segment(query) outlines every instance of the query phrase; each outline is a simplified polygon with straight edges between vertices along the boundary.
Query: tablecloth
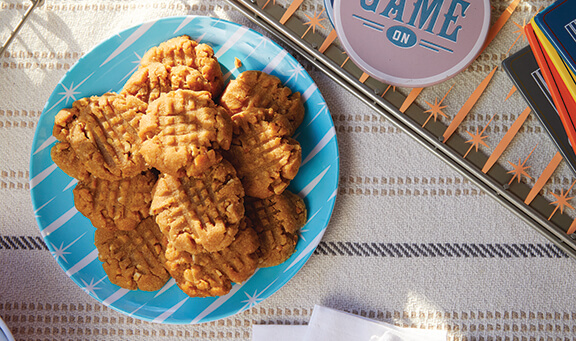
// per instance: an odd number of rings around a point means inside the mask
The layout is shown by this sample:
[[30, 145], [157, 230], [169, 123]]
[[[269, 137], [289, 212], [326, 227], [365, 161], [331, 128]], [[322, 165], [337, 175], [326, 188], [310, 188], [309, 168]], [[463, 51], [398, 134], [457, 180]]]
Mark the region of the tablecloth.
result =
[[[170, 340], [183, 338], [194, 340], [250, 340], [252, 324], [306, 324], [315, 303], [405, 327], [448, 330], [449, 340], [576, 340], [576, 262], [509, 210], [309, 63], [295, 54], [323, 94], [335, 125], [340, 157], [340, 176], [338, 193], [333, 214], [325, 234], [318, 247], [299, 273], [274, 295], [243, 312], [214, 322], [192, 325], [170, 325], [147, 322], [117, 312], [90, 297], [63, 272], [44, 243], [36, 222], [30, 196], [29, 167], [32, 140], [42, 108], [60, 79], [75, 62], [99, 42], [128, 27], [156, 18], [178, 15], [204, 15], [231, 20], [270, 36], [224, 1], [210, 0], [178, 1], [49, 0], [36, 9], [8, 50], [0, 58], [0, 304], [0, 314], [17, 340]], [[527, 105], [499, 65], [504, 58], [528, 44], [519, 31], [526, 21], [550, 1], [521, 1], [496, 39], [468, 69], [453, 79], [423, 90], [414, 104], [424, 108], [450, 91], [444, 111], [451, 118], [490, 69], [498, 68], [488, 89], [457, 133], [475, 132], [493, 118], [487, 144], [491, 149]], [[529, 162], [531, 176], [521, 179], [532, 184], [556, 148], [532, 113], [520, 133], [532, 142], [528, 144], [515, 141], [505, 156], [511, 160], [524, 159], [537, 144]], [[0, 2], [0, 37], [5, 38], [29, 5], [28, 1], [4, 0]], [[567, 192], [575, 176], [566, 164], [561, 164], [542, 193], [553, 200], [551, 193]], [[300, 7], [300, 17], [319, 15], [327, 32], [329, 25], [321, 0], [306, 0]], [[505, 11], [510, 1], [492, 0], [493, 20]], [[396, 88], [405, 95], [410, 89]]]

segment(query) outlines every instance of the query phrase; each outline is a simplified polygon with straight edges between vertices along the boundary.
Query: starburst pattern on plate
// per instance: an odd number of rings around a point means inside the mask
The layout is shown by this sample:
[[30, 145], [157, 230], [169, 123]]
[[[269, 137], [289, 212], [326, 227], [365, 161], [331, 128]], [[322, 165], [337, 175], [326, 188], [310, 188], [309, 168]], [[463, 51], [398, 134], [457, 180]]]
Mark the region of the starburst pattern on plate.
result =
[[77, 101], [75, 95], [78, 95], [82, 93], [76, 90], [94, 74], [94, 71], [75, 86], [74, 85], [74, 81], [72, 81], [68, 87], [62, 83], [61, 85], [64, 89], [64, 91], [57, 94], [62, 95], [64, 96], [46, 111], [48, 112], [63, 101], [65, 101], [66, 105], [68, 105], [68, 101], [69, 99], [73, 99], [73, 101]]
[[[213, 321], [239, 312], [241, 307], [254, 305], [278, 290], [299, 270], [318, 245], [332, 211], [337, 190], [338, 158], [336, 134], [327, 105], [316, 85], [300, 64], [286, 51], [269, 39], [240, 25], [212, 18], [183, 16], [146, 23], [131, 29], [100, 44], [79, 61], [63, 79], [52, 94], [46, 108], [41, 116], [33, 145], [37, 153], [32, 155], [30, 184], [35, 212], [39, 219], [42, 236], [65, 273], [76, 281], [79, 287], [102, 303], [135, 318], [162, 323], [197, 323]], [[136, 62], [149, 46], [173, 36], [182, 34], [201, 38], [203, 42], [212, 44], [226, 70], [233, 70], [234, 57], [242, 58], [243, 64], [278, 76], [284, 85], [288, 80], [292, 91], [301, 93], [306, 110], [306, 123], [299, 128], [298, 139], [306, 148], [304, 170], [293, 183], [293, 191], [305, 198], [316, 213], [307, 223], [304, 233], [306, 240], [300, 240], [296, 251], [289, 264], [256, 272], [250, 280], [240, 285], [235, 284], [229, 294], [215, 299], [185, 297], [173, 281], [168, 283], [158, 292], [137, 292], [121, 289], [110, 283], [108, 277], [98, 281], [104, 275], [98, 267], [98, 252], [91, 237], [94, 231], [88, 220], [81, 217], [71, 201], [71, 190], [75, 183], [62, 175], [47, 153], [38, 151], [46, 149], [55, 142], [51, 137], [54, 111], [61, 109], [68, 98], [68, 106], [75, 99], [101, 92], [105, 89], [118, 89], [120, 79], [133, 72]], [[55, 205], [71, 208], [60, 213], [51, 211]], [[213, 30], [222, 30], [226, 32], [215, 40]], [[71, 245], [71, 240], [85, 232], [85, 236]], [[294, 10], [301, 1], [296, 0], [290, 8]], [[102, 58], [106, 59], [105, 63], [98, 63]]]
[[291, 75], [284, 83], [284, 85], [288, 84], [292, 79], [295, 83], [296, 82], [298, 81], [298, 77], [303, 75], [305, 70], [304, 70], [303, 66], [298, 63], [296, 65], [290, 62], [288, 62], [291, 67], [292, 67], [290, 70]]
[[276, 280], [273, 281], [267, 286], [259, 292], [255, 290], [253, 295], [250, 295], [248, 292], [244, 291], [244, 293], [248, 298], [248, 299], [240, 301], [243, 303], [247, 303], [239, 310], [242, 311], [248, 309], [254, 306], [263, 300], [264, 300], [265, 297], [261, 297], [267, 289], [271, 287], [276, 281]]
[[90, 283], [88, 283], [82, 279], [81, 280], [84, 285], [84, 287], [82, 287], [82, 290], [89, 294], [90, 294], [95, 297], [97, 297], [97, 295], [95, 291], [96, 290], [100, 289], [100, 288], [96, 286], [108, 277], [106, 275], [99, 280], [95, 282], [93, 278], [91, 279]]
[[136, 60], [131, 61], [131, 63], [135, 64], [136, 66], [129, 71], [118, 83], [120, 84], [120, 83], [124, 84], [124, 81], [129, 77], [137, 70], [140, 65], [141, 59], [142, 57], [135, 52], [134, 53], [135, 57], [136, 55]]
[[75, 95], [81, 94], [81, 92], [75, 90], [81, 85], [81, 83], [74, 87], [74, 83], [73, 81], [68, 89], [63, 83], [62, 86], [64, 89], [64, 91], [59, 93], [60, 95], [64, 95], [63, 100], [65, 100], [66, 105], [68, 105], [68, 100], [71, 99], [75, 101], [76, 101], [76, 99]]
[[54, 197], [50, 199], [45, 203], [43, 204], [35, 210], [34, 211], [34, 215], [37, 220], [39, 217], [40, 219], [41, 215], [37, 213], [41, 210], [47, 205], [55, 199], [55, 197]]
[[315, 116], [312, 118], [308, 124], [308, 125], [312, 124], [317, 117], [323, 113], [325, 113], [328, 111], [328, 107], [325, 101], [324, 100], [316, 104], [319, 106], [319, 109]]
[[299, 229], [297, 233], [298, 233], [299, 239], [303, 239], [301, 240], [306, 241], [306, 239], [304, 235], [309, 231], [308, 229], [303, 227], [304, 228]]
[[56, 247], [52, 242], [51, 244], [54, 250], [54, 251], [51, 252], [54, 258], [57, 260], [60, 258], [65, 262], [67, 263], [67, 261], [64, 255], [71, 254], [70, 252], [66, 251], [69, 248], [79, 240], [86, 234], [84, 233], [70, 243], [67, 245], [65, 247], [63, 242], [60, 246], [61, 247]]

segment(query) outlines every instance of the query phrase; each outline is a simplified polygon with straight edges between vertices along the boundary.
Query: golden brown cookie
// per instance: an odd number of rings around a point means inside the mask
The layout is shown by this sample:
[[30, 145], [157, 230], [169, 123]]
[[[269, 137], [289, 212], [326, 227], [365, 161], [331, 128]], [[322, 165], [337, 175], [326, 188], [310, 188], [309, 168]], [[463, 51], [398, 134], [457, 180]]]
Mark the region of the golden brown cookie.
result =
[[199, 91], [211, 91], [211, 85], [204, 78], [198, 70], [182, 65], [172, 67], [168, 67], [161, 63], [154, 62], [144, 67], [140, 67], [128, 80], [122, 89], [121, 94], [132, 95], [147, 103], [151, 102], [157, 99], [161, 93], [164, 93], [179, 89], [185, 89]]
[[228, 151], [224, 152], [225, 158], [231, 162], [236, 169], [244, 187], [246, 195], [259, 198], [263, 198], [282, 193], [296, 175], [301, 163], [301, 147], [299, 142], [287, 135], [290, 125], [285, 116], [276, 115], [271, 109], [263, 109], [251, 108], [232, 116], [234, 131], [232, 143]]
[[196, 176], [201, 174], [207, 169], [221, 160], [221, 156], [216, 149], [228, 149], [231, 141], [232, 133], [231, 121], [224, 108], [214, 104], [208, 91], [204, 91], [178, 90], [161, 94], [159, 98], [149, 105], [146, 114], [142, 119], [139, 128], [139, 136], [143, 141], [140, 152], [148, 164], [162, 172], [177, 176]]
[[298, 238], [298, 232], [302, 226], [306, 223], [307, 215], [307, 211], [304, 201], [296, 195], [288, 191], [284, 191], [281, 195], [276, 195], [263, 199], [249, 198], [247, 197], [245, 201], [246, 215], [251, 222], [259, 237], [260, 245], [258, 252], [259, 258], [259, 267], [268, 267], [277, 265], [282, 263], [293, 254]]
[[111, 181], [92, 177], [78, 183], [73, 191], [74, 197], [74, 203], [79, 212], [88, 218], [96, 228], [108, 229], [131, 230], [135, 229], [141, 220], [149, 216], [150, 205], [152, 200], [152, 191], [157, 179], [156, 175], [150, 171], [134, 176], [134, 177]]
[[281, 115], [286, 116], [292, 125], [288, 132], [291, 136], [301, 123], [304, 117], [305, 112], [300, 93], [294, 93], [287, 87], [282, 85], [279, 79], [276, 77], [260, 71], [245, 71], [227, 85], [220, 99], [220, 105], [229, 110], [232, 115], [239, 113], [250, 108], [268, 108]]
[[51, 157], [55, 164], [64, 172], [68, 175], [76, 179], [81, 180], [85, 180], [90, 178], [90, 173], [86, 169], [86, 168], [80, 161], [71, 147], [69, 143], [65, 142], [58, 142], [52, 147], [51, 152]]
[[242, 185], [236, 174], [235, 170], [229, 162], [223, 159], [220, 163], [210, 168], [201, 177], [185, 177], [179, 178], [165, 174], [160, 177], [153, 191], [153, 199], [150, 212], [156, 216], [156, 220], [162, 231], [177, 250], [196, 254], [205, 250], [212, 252], [221, 250], [228, 246], [233, 241], [244, 213], [243, 197], [244, 193]]
[[137, 175], [148, 168], [139, 151], [141, 144], [137, 131], [140, 119], [146, 110], [147, 104], [132, 96], [126, 96], [110, 93], [99, 96], [94, 96], [75, 101], [72, 108], [62, 110], [56, 115], [53, 134], [58, 140], [69, 144], [68, 148], [60, 145], [60, 151], [68, 149], [69, 156], [73, 153], [76, 157], [75, 161], [83, 165], [86, 170], [94, 176], [103, 179], [116, 180]]
[[195, 297], [220, 296], [228, 293], [231, 289], [233, 283], [240, 283], [245, 281], [255, 272], [258, 262], [256, 251], [259, 245], [257, 233], [243, 223], [234, 241], [226, 248], [217, 252], [204, 252], [194, 255], [184, 251], [180, 251], [170, 242], [166, 252], [166, 267], [178, 285], [188, 296]]
[[111, 282], [123, 288], [134, 290], [138, 289], [146, 291], [153, 291], [158, 290], [171, 278], [165, 267], [165, 256], [167, 241], [152, 218], [150, 217], [141, 222], [134, 230], [130, 231], [99, 229], [95, 231], [95, 244], [99, 252], [98, 259], [103, 262], [103, 267]]
[[187, 66], [198, 70], [210, 85], [210, 91], [215, 98], [219, 96], [224, 86], [223, 75], [219, 64], [212, 48], [206, 44], [200, 44], [186, 36], [180, 36], [168, 40], [148, 50], [143, 56], [141, 60], [142, 67], [145, 67], [152, 63], [158, 62], [163, 64], [168, 67], [173, 67], [179, 65]]

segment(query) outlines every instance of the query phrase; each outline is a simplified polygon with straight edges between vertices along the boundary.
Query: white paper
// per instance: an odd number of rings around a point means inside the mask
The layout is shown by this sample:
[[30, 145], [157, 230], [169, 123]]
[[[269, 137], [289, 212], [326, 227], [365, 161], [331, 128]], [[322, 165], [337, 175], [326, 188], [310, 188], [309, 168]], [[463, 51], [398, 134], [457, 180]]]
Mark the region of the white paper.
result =
[[305, 335], [307, 327], [306, 325], [252, 325], [252, 341], [268, 341], [272, 340], [277, 341], [302, 341]]
[[398, 327], [387, 323], [373, 320], [359, 316], [316, 305], [313, 312], [303, 341], [445, 341], [447, 337], [447, 331], [427, 330]]
[[267, 341], [271, 340], [280, 341], [447, 341], [447, 331], [429, 330], [400, 327], [387, 323], [316, 305], [308, 325], [252, 325], [252, 341]]

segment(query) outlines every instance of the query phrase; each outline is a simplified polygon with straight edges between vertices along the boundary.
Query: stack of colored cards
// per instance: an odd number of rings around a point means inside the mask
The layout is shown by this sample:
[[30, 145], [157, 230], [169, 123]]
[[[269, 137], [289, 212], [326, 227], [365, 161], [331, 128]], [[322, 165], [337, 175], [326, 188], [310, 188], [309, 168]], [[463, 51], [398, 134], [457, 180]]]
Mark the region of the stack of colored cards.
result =
[[542, 123], [573, 170], [576, 172], [576, 27], [576, 0], [558, 0], [543, 11], [536, 15], [524, 29], [530, 45], [503, 61], [503, 66]]
[[534, 17], [525, 29], [532, 51], [540, 69], [573, 148], [576, 147], [576, 31], [576, 0], [559, 0]]

